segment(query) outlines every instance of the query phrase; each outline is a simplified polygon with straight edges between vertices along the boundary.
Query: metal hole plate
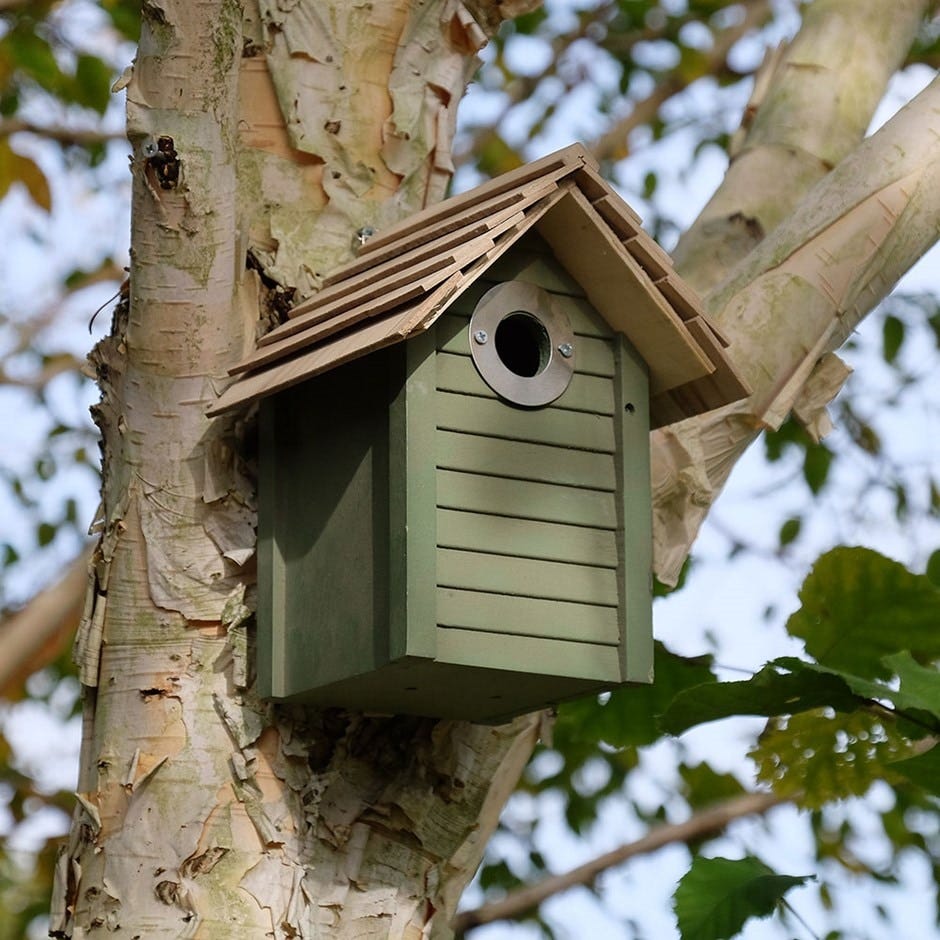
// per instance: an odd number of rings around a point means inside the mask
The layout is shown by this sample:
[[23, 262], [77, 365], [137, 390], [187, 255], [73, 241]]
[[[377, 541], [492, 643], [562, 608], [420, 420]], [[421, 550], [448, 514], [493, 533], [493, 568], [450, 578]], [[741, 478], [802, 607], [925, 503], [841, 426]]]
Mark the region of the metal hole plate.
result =
[[[535, 285], [520, 281], [509, 281], [495, 286], [482, 297], [475, 308], [469, 323], [469, 336], [472, 359], [481, 377], [499, 396], [512, 403], [529, 407], [542, 406], [555, 400], [567, 389], [574, 371], [576, 348], [570, 320], [558, 301], [551, 294]], [[497, 350], [496, 333], [502, 321], [520, 313], [534, 318], [548, 336], [547, 362], [535, 375], [521, 375], [509, 368]]]

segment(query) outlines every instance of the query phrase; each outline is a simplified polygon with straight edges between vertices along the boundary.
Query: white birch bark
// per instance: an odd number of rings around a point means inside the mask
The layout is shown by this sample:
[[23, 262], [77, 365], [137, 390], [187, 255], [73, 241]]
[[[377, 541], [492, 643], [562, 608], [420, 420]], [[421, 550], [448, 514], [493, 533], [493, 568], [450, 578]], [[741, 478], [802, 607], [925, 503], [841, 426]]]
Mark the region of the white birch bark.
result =
[[[103, 535], [92, 566], [93, 587], [77, 648], [88, 697], [77, 810], [67, 850], [60, 856], [52, 928], [57, 936], [85, 937], [97, 931], [144, 937], [423, 937], [446, 933], [459, 895], [538, 736], [539, 715], [498, 728], [412, 718], [386, 719], [274, 708], [251, 694], [250, 610], [253, 582], [253, 488], [239, 457], [249, 436], [233, 418], [209, 422], [203, 415], [229, 367], [252, 345], [259, 319], [293, 287], [305, 293], [351, 252], [353, 232], [362, 225], [382, 225], [440, 197], [449, 175], [454, 112], [486, 34], [458, 0], [357, 5], [318, 2], [241, 4], [235, 0], [163, 0], [145, 5], [143, 35], [128, 92], [128, 129], [135, 150], [131, 287], [112, 334], [93, 354], [104, 396], [97, 412], [104, 442]], [[181, 166], [178, 184], [162, 188], [151, 157], [164, 137], [171, 137]]]
[[700, 525], [739, 457], [764, 427], [777, 428], [792, 410], [817, 439], [831, 428], [825, 408], [844, 383], [849, 371], [833, 353], [864, 317], [888, 294], [903, 274], [937, 241], [940, 229], [940, 80], [936, 79], [918, 97], [811, 189], [785, 222], [735, 267], [728, 278], [703, 298], [732, 343], [731, 352], [752, 388], [751, 399], [662, 430], [654, 436], [654, 500], [657, 572], [664, 581], [674, 581]]
[[802, 196], [860, 143], [890, 79], [905, 60], [931, 0], [899, 0], [888, 5], [881, 0], [815, 0], [803, 8], [800, 32], [790, 43], [770, 52], [757, 74], [738, 140], [732, 143], [731, 162], [722, 183], [673, 251], [675, 267], [691, 285], [703, 294], [722, 281], [734, 265], [784, 220]]
[[[654, 570], [662, 582], [674, 584], [703, 521], [741, 455], [764, 427], [777, 427], [791, 410], [817, 440], [831, 429], [826, 409], [850, 373], [833, 351], [841, 342], [838, 323], [847, 321], [838, 292], [830, 292], [824, 309], [814, 305], [821, 322], [812, 327], [794, 317], [784, 298], [763, 297], [766, 306], [754, 322], [730, 312], [729, 276], [738, 285], [757, 274], [765, 242], [778, 238], [777, 227], [786, 220], [788, 245], [809, 244], [816, 235], [816, 210], [833, 213], [831, 223], [850, 208], [840, 202], [842, 186], [849, 185], [859, 203], [876, 204], [881, 183], [869, 176], [866, 161], [892, 161], [894, 147], [907, 142], [885, 133], [856, 153], [890, 78], [903, 63], [915, 35], [933, 3], [926, 0], [903, 0], [889, 5], [876, 0], [817, 0], [804, 8], [801, 30], [790, 45], [771, 56], [757, 77], [742, 141], [719, 188], [673, 252], [678, 271], [705, 296], [706, 305], [732, 339], [734, 359], [748, 377], [755, 395], [749, 400], [653, 434]], [[918, 246], [894, 268], [893, 280], [855, 306], [853, 325], [866, 315], [936, 238], [927, 231]], [[916, 136], [917, 157], [926, 169], [933, 157], [930, 124], [917, 129], [906, 125], [902, 132]], [[861, 213], [838, 227], [868, 223]], [[817, 331], [811, 344], [805, 349], [809, 329]], [[862, 256], [854, 275], [864, 277]], [[852, 154], [848, 172], [840, 164]], [[830, 262], [817, 257], [820, 268]]]

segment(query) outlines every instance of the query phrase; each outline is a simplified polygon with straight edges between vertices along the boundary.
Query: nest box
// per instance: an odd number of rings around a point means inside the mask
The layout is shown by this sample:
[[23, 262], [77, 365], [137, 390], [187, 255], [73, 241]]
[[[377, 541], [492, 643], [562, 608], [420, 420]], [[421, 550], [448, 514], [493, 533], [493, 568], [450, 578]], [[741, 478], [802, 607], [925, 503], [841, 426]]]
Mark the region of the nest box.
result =
[[652, 679], [650, 429], [737, 400], [747, 392], [725, 355], [723, 341], [663, 252], [640, 228], [639, 219], [600, 176], [587, 153], [577, 144], [423, 211], [370, 238], [355, 261], [329, 278], [316, 296], [294, 308], [288, 321], [262, 338], [255, 353], [233, 370], [238, 377], [212, 409], [213, 413], [260, 399], [258, 684], [265, 696], [357, 710], [491, 721], [579, 695]]

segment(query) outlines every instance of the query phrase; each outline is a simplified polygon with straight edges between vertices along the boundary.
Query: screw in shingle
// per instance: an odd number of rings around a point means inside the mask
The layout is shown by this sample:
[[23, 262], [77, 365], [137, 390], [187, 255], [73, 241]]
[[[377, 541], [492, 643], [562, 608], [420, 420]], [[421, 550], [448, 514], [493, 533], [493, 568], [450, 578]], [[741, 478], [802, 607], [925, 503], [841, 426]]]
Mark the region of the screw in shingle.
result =
[[568, 343], [564, 343], [558, 346], [558, 350], [564, 358], [569, 358], [573, 355], [574, 349], [572, 344]]
[[473, 338], [475, 342], [481, 345], [485, 344], [488, 339], [488, 333], [484, 330], [478, 330], [473, 333]]

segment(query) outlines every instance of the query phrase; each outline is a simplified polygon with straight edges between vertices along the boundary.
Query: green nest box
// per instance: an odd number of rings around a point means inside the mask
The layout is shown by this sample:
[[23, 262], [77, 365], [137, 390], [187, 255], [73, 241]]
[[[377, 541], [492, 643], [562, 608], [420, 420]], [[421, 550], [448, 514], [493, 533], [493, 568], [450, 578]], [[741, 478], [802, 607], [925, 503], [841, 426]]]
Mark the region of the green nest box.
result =
[[357, 260], [330, 278], [319, 293], [293, 310], [290, 320], [262, 339], [212, 413], [260, 399], [258, 682], [264, 696], [363, 711], [493, 721], [568, 698], [652, 678], [650, 429], [738, 399], [746, 390], [726, 357], [721, 338], [632, 211], [599, 175], [582, 147], [573, 146], [421, 212], [366, 242]]

